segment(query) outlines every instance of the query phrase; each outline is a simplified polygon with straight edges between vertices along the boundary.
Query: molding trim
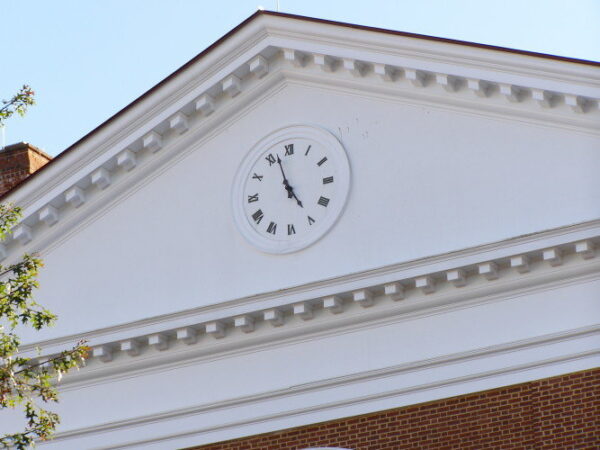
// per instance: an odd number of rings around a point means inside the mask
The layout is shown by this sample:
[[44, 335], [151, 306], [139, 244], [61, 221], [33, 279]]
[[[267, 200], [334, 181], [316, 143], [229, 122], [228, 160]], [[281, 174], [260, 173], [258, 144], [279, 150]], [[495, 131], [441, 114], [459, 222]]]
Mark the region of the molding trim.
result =
[[[417, 273], [409, 277], [380, 278], [371, 273], [355, 275], [341, 285], [331, 284], [332, 292], [315, 296], [315, 289], [306, 289], [307, 297], [299, 301], [278, 292], [276, 305], [268, 297], [235, 305], [221, 305], [207, 314], [180, 313], [182, 319], [157, 321], [152, 325], [128, 324], [122, 329], [97, 330], [79, 338], [86, 338], [94, 348], [86, 369], [68, 378], [63, 385], [79, 384], [140, 370], [144, 371], [193, 360], [228, 356], [231, 352], [254, 351], [262, 345], [282, 344], [287, 339], [306, 339], [324, 333], [339, 333], [341, 329], [374, 326], [382, 322], [404, 320], [509, 298], [566, 284], [585, 282], [600, 278], [600, 258], [596, 257], [600, 236], [501, 256], [494, 259], [481, 259], [484, 254], [469, 264], [449, 265], [443, 270]], [[24, 355], [32, 354], [39, 345], [48, 353], [39, 358], [47, 359], [77, 338], [68, 337], [23, 346]]]
[[[592, 326], [492, 346], [415, 362], [333, 378], [209, 404], [201, 404], [174, 410], [58, 433], [53, 442], [57, 443], [87, 437], [99, 433], [125, 433], [116, 438], [122, 442], [114, 446], [110, 445], [102, 448], [129, 448], [153, 444], [164, 445], [165, 441], [173, 439], [179, 440], [189, 438], [198, 439], [195, 445], [210, 441], [211, 436], [199, 438], [218, 431], [225, 432], [228, 439], [241, 435], [255, 434], [242, 431], [243, 427], [250, 424], [268, 424], [272, 429], [285, 428], [277, 425], [277, 421], [284, 419], [310, 423], [318, 421], [313, 417], [327, 411], [331, 417], [347, 417], [347, 407], [354, 411], [363, 409], [362, 414], [384, 408], [377, 406], [382, 401], [393, 400], [400, 407], [411, 403], [410, 396], [423, 395], [430, 399], [445, 398], [448, 392], [462, 391], [475, 393], [479, 382], [489, 385], [500, 386], [514, 383], [505, 383], [506, 377], [517, 377], [521, 382], [541, 378], [535, 370], [543, 370], [580, 361], [583, 365], [592, 367], [600, 352], [593, 344], [600, 334], [600, 326]], [[202, 420], [193, 419], [194, 416], [214, 414], [218, 417], [227, 417], [232, 409], [243, 408], [252, 411], [265, 410], [259, 406], [271, 402], [279, 402], [273, 413], [259, 416], [251, 413], [238, 420], [222, 420], [204, 425]], [[154, 430], [151, 436], [138, 440], [130, 440], [130, 436], [142, 434], [132, 431], [139, 427], [150, 426], [163, 430], [161, 424], [190, 420], [174, 434], [157, 436]], [[461, 365], [475, 370], [459, 370], [463, 375], [448, 378], [444, 376], [430, 376], [440, 368]], [[528, 358], [527, 362], [505, 364], [506, 359], [520, 361], [513, 355], [520, 352], [539, 354], [538, 358]], [[398, 383], [392, 380], [411, 374], [424, 374], [411, 380], [424, 380], [420, 383]], [[540, 347], [553, 348], [550, 358], [539, 352]], [[558, 349], [565, 344], [570, 348], [579, 348], [580, 352], [566, 352]], [[330, 389], [341, 389], [340, 394], [331, 396], [321, 394]], [[373, 391], [363, 389], [365, 385], [380, 386]], [[309, 405], [298, 399], [303, 396], [310, 396]], [[377, 384], [377, 380], [390, 379], [391, 383]], [[403, 387], [391, 389], [384, 387], [398, 385]], [[322, 403], [319, 399], [332, 398], [326, 403]]]

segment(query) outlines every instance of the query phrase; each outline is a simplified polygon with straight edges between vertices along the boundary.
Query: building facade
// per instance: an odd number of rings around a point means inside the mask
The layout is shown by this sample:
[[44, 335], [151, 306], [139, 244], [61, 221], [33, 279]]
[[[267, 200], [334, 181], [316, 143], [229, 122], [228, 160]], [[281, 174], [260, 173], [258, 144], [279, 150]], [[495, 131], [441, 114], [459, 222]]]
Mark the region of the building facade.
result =
[[[41, 344], [47, 357], [84, 337], [94, 349], [85, 369], [63, 379], [58, 411], [64, 420], [55, 439], [39, 446], [47, 449], [302, 448], [593, 448], [597, 438], [600, 289], [600, 181], [600, 64], [260, 11], [2, 197], [23, 207], [24, 218], [0, 250], [5, 264], [35, 250], [46, 260], [38, 300], [60, 316], [58, 326], [42, 334], [26, 335], [25, 353]], [[2, 415], [2, 427], [14, 427], [13, 415]]]

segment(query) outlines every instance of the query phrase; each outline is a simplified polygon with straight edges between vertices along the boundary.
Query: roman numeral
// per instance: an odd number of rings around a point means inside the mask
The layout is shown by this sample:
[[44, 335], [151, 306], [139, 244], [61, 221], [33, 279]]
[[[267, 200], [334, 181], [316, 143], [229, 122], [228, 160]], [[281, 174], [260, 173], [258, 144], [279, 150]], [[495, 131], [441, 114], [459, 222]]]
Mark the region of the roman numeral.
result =
[[288, 235], [296, 234], [296, 232], [293, 224], [288, 224], [287, 229], [288, 227]]
[[258, 193], [257, 194], [251, 195], [248, 196], [248, 203], [257, 202], [259, 200]]
[[269, 162], [269, 166], [270, 166], [276, 162], [276, 161], [275, 157], [271, 154], [264, 158]]
[[328, 176], [330, 177], [323, 178], [323, 184], [326, 184], [333, 183], [334, 179], [333, 180], [333, 176]]
[[285, 145], [285, 156], [289, 156], [294, 154], [294, 144], [287, 144], [289, 145]]
[[258, 181], [262, 181], [263, 176], [261, 175], [257, 175], [255, 172], [252, 177], [253, 179], [257, 179]]
[[327, 161], [327, 157], [323, 157], [317, 164], [319, 166], [320, 166], [326, 162]]
[[273, 234], [273, 235], [277, 233], [276, 232], [277, 224], [271, 221], [267, 229], [267, 232]]
[[312, 217], [308, 216], [307, 215], [308, 220], [308, 224], [311, 225], [314, 223], [315, 223], [315, 221]]
[[305, 155], [306, 157], [311, 149], [311, 145], [309, 145], [305, 153]]
[[321, 196], [318, 201], [318, 204], [322, 206], [327, 207], [329, 202], [329, 199], [325, 197]]
[[255, 224], [260, 224], [260, 223], [264, 216], [263, 212], [259, 209], [253, 214], [252, 215], [253, 220], [257, 223]]

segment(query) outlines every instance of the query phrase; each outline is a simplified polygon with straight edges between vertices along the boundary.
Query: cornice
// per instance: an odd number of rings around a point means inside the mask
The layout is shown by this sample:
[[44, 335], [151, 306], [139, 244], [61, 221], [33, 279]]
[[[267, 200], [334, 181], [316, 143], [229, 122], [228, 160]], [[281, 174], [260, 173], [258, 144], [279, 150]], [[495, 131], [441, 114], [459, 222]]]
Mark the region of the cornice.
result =
[[[342, 333], [351, 329], [379, 326], [388, 321], [396, 322], [511, 298], [575, 283], [585, 283], [599, 278], [600, 260], [596, 257], [600, 234], [592, 228], [597, 233], [592, 237], [570, 241], [564, 238], [585, 236], [585, 230], [571, 230], [571, 234], [545, 234], [544, 239], [532, 240], [534, 236], [521, 237], [519, 242], [505, 242], [502, 248], [498, 243], [448, 255], [443, 255], [370, 271], [265, 295], [242, 299], [125, 325], [28, 345], [22, 348], [24, 354], [33, 354], [35, 347], [40, 346], [47, 352], [40, 360], [45, 360], [78, 338], [87, 338], [94, 348], [87, 369], [69, 379], [75, 380], [97, 380], [139, 370], [153, 370], [166, 365], [225, 357], [233, 352], [257, 351], [264, 345], [282, 345], [290, 339], [314, 339], [323, 334]], [[548, 247], [553, 242], [562, 242]]]

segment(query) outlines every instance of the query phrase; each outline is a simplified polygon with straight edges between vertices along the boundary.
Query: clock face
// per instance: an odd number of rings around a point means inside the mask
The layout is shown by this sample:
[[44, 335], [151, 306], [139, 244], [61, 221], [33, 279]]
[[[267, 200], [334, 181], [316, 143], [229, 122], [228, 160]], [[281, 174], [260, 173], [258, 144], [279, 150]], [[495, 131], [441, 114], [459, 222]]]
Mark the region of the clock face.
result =
[[261, 250], [272, 253], [288, 253], [306, 247], [321, 237], [329, 230], [343, 210], [349, 187], [349, 167], [346, 155], [341, 145], [333, 135], [319, 128], [304, 126], [294, 126], [279, 130], [263, 139], [251, 150], [238, 173], [233, 194], [234, 216], [239, 229], [249, 242]]

